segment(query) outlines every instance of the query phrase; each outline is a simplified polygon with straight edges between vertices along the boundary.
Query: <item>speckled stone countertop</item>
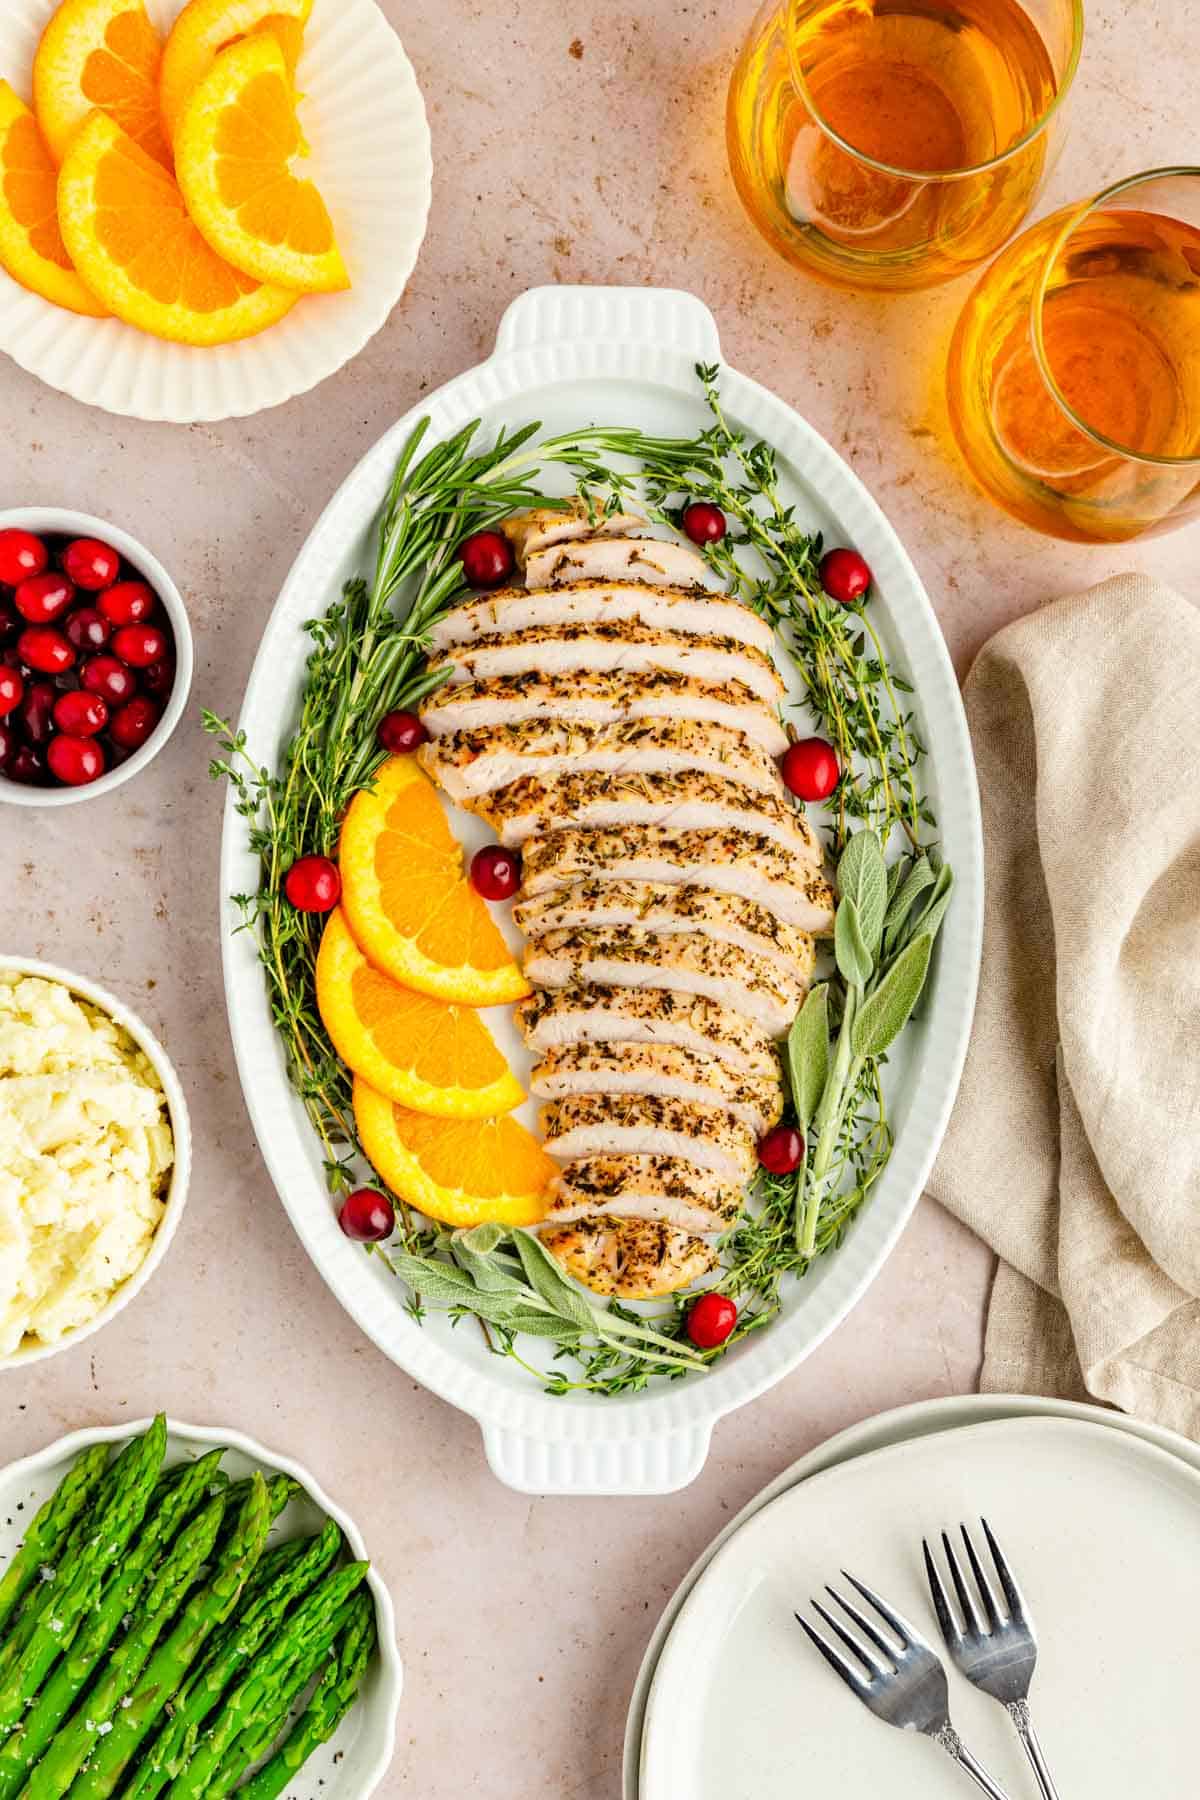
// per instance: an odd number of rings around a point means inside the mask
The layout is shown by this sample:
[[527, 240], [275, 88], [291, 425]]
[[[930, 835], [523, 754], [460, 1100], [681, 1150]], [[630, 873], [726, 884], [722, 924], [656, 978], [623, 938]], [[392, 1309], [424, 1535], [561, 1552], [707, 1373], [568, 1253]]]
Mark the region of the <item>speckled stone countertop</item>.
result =
[[[216, 859], [222, 794], [206, 780], [207, 740], [187, 723], [148, 773], [105, 803], [49, 815], [0, 808], [1, 947], [87, 971], [126, 997], [163, 1036], [192, 1099], [197, 1161], [189, 1208], [170, 1258], [138, 1301], [95, 1341], [22, 1375], [0, 1376], [0, 1458], [17, 1457], [70, 1429], [167, 1408], [179, 1417], [230, 1423], [302, 1458], [357, 1518], [394, 1594], [408, 1678], [396, 1761], [380, 1792], [388, 1800], [616, 1800], [627, 1693], [659, 1608], [701, 1546], [777, 1470], [830, 1433], [878, 1410], [975, 1386], [991, 1261], [983, 1248], [927, 1200], [853, 1317], [787, 1382], [719, 1426], [702, 1479], [670, 1501], [529, 1501], [500, 1488], [484, 1465], [477, 1428], [384, 1360], [337, 1306], [296, 1241], [256, 1151], [231, 1061], [221, 990]], [[186, 429], [133, 423], [86, 410], [1, 362], [0, 490], [5, 504], [56, 503], [114, 518], [158, 552], [187, 594], [198, 645], [194, 701], [234, 713], [273, 597], [320, 506], [365, 450], [414, 400], [486, 354], [506, 302], [538, 282], [662, 284], [692, 289], [715, 311], [728, 361], [778, 390], [846, 456], [893, 519], [928, 587], [960, 671], [1003, 621], [1127, 566], [1141, 567], [1200, 599], [1200, 529], [1113, 550], [1070, 547], [1033, 535], [980, 500], [939, 443], [940, 372], [965, 283], [897, 303], [825, 291], [779, 263], [744, 221], [725, 172], [723, 90], [752, 6], [646, 3], [636, 8], [515, 0], [507, 7], [383, 0], [415, 64], [430, 110], [436, 170], [431, 230], [409, 290], [385, 329], [352, 365], [306, 398], [248, 421]], [[1194, 72], [1200, 48], [1200, 1], [1088, 0], [1088, 34], [1067, 145], [1042, 210], [1138, 170], [1182, 160], [1195, 151]]]

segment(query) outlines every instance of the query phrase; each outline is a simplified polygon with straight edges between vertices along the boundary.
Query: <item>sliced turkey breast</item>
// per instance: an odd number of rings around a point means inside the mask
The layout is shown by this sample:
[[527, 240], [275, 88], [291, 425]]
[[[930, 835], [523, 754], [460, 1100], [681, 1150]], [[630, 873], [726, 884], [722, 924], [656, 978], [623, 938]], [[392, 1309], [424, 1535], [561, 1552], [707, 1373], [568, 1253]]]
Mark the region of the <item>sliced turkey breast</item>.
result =
[[558, 931], [529, 943], [523, 955], [523, 970], [533, 986], [558, 987], [584, 982], [594, 986], [643, 987], [698, 994], [751, 1019], [774, 1039], [785, 1035], [802, 1003], [807, 986], [782, 975], [775, 966], [739, 947], [715, 942], [698, 932], [661, 935], [635, 925], [601, 930]]
[[500, 589], [459, 604], [436, 621], [429, 633], [431, 651], [437, 652], [532, 628], [610, 624], [626, 620], [686, 634], [724, 635], [771, 657], [776, 643], [772, 628], [748, 607], [724, 595], [699, 594], [688, 590], [595, 580], [535, 592], [522, 588]]
[[704, 1240], [661, 1222], [599, 1215], [543, 1231], [540, 1240], [573, 1278], [597, 1294], [628, 1300], [655, 1298], [683, 1289], [712, 1271], [717, 1265], [717, 1254]]
[[542, 1056], [558, 1047], [575, 1044], [624, 1042], [673, 1044], [722, 1061], [749, 1075], [772, 1076], [778, 1073], [778, 1062], [766, 1033], [741, 1014], [696, 995], [666, 990], [572, 987], [536, 992], [516, 1004], [514, 1017], [527, 1045]]
[[583, 625], [537, 626], [487, 637], [465, 646], [456, 646], [429, 662], [430, 676], [449, 670], [448, 681], [456, 685], [471, 681], [535, 673], [548, 675], [622, 671], [640, 676], [653, 670], [693, 676], [708, 683], [738, 680], [769, 705], [777, 705], [784, 696], [784, 685], [771, 659], [759, 651], [721, 634], [687, 634], [624, 620]]
[[756, 1166], [756, 1141], [752, 1132], [722, 1107], [643, 1094], [635, 1096], [581, 1095], [550, 1103], [542, 1112], [544, 1147], [551, 1156], [564, 1161], [596, 1155], [635, 1153], [676, 1155], [729, 1181], [747, 1184]]
[[581, 1093], [614, 1094], [644, 1093], [726, 1107], [758, 1137], [781, 1117], [783, 1101], [781, 1076], [748, 1075], [715, 1058], [674, 1045], [626, 1043], [600, 1045], [583, 1043], [552, 1050], [533, 1071], [530, 1092], [550, 1100]]
[[570, 827], [593, 829], [662, 827], [673, 832], [742, 831], [769, 839], [799, 859], [819, 864], [821, 851], [812, 828], [788, 797], [752, 789], [730, 777], [694, 770], [675, 772], [568, 772], [545, 781], [529, 776], [470, 803], [470, 808], [489, 821], [506, 847], [519, 847], [531, 836]]
[[515, 922], [526, 937], [540, 937], [552, 931], [638, 925], [659, 934], [698, 931], [715, 941], [740, 947], [775, 964], [783, 974], [805, 985], [811, 980], [815, 957], [813, 936], [781, 921], [768, 910], [743, 897], [695, 885], [629, 881], [587, 881], [519, 902], [514, 911]]
[[607, 535], [562, 543], [527, 554], [525, 568], [527, 586], [533, 591], [589, 580], [605, 582], [639, 582], [662, 588], [697, 588], [703, 590], [716, 585], [718, 580], [703, 558], [690, 545], [677, 541]]
[[779, 795], [780, 780], [776, 764], [761, 747], [740, 731], [707, 722], [668, 718], [650, 718], [607, 724], [533, 720], [452, 734], [425, 743], [417, 753], [421, 765], [456, 803], [469, 806], [475, 799], [530, 775], [541, 781], [567, 773], [677, 773], [691, 769], [732, 777], [754, 790]]
[[818, 935], [829, 930], [833, 907], [832, 891], [812, 859], [789, 850], [767, 836], [738, 830], [673, 832], [658, 826], [623, 830], [559, 830], [529, 840], [523, 850], [523, 899], [547, 893], [580, 880], [615, 880], [698, 885], [749, 898], [781, 920]]
[[789, 742], [776, 712], [739, 681], [708, 683], [687, 675], [653, 670], [639, 673], [581, 671], [554, 675], [534, 672], [512, 678], [490, 678], [440, 687], [421, 707], [422, 722], [432, 737], [538, 720], [599, 725], [624, 721], [668, 718], [711, 723], [743, 732], [772, 758], [782, 756]]
[[735, 1223], [744, 1201], [744, 1189], [679, 1158], [641, 1154], [590, 1157], [567, 1164], [552, 1183], [547, 1225], [570, 1223], [603, 1212], [618, 1217], [657, 1220], [696, 1234], [725, 1232]]
[[648, 523], [640, 515], [624, 512], [604, 513], [592, 510], [578, 497], [567, 500], [561, 508], [540, 508], [506, 518], [500, 528], [512, 543], [519, 565], [524, 567], [527, 557], [551, 546], [574, 539], [635, 531]]

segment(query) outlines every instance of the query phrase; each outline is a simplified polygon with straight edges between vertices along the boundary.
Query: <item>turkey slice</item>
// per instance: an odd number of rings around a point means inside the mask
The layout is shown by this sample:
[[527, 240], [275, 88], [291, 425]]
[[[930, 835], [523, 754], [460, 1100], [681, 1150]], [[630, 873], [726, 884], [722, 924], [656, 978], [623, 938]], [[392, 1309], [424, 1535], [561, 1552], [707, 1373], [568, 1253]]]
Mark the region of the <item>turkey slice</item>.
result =
[[579, 1095], [550, 1103], [542, 1112], [544, 1147], [551, 1156], [564, 1161], [595, 1155], [635, 1153], [674, 1155], [735, 1183], [747, 1184], [757, 1165], [755, 1135], [725, 1109], [693, 1101], [681, 1101], [655, 1096]]
[[658, 1095], [725, 1107], [759, 1137], [782, 1115], [782, 1083], [779, 1075], [748, 1075], [717, 1059], [676, 1045], [627, 1043], [601, 1044], [581, 1043], [549, 1051], [531, 1074], [530, 1092], [548, 1100], [581, 1093]]
[[444, 613], [430, 628], [429, 641], [433, 653], [536, 627], [553, 627], [634, 621], [646, 626], [689, 634], [724, 635], [771, 657], [776, 644], [772, 627], [746, 606], [724, 595], [699, 594], [685, 589], [656, 587], [595, 579], [546, 590], [506, 588], [473, 598]]
[[598, 1215], [543, 1231], [540, 1240], [570, 1276], [595, 1293], [625, 1300], [654, 1298], [680, 1290], [707, 1275], [717, 1266], [717, 1254], [703, 1239], [661, 1222]]
[[736, 1070], [756, 1076], [777, 1076], [778, 1062], [766, 1033], [741, 1014], [696, 995], [668, 990], [573, 987], [535, 992], [518, 1003], [513, 1017], [528, 1047], [543, 1055], [558, 1047], [575, 1044], [624, 1042], [678, 1045], [729, 1064]]
[[567, 1164], [552, 1183], [547, 1225], [568, 1223], [603, 1212], [612, 1216], [662, 1221], [682, 1230], [700, 1234], [724, 1232], [735, 1223], [744, 1201], [744, 1189], [679, 1158], [658, 1155], [630, 1154], [589, 1157]]

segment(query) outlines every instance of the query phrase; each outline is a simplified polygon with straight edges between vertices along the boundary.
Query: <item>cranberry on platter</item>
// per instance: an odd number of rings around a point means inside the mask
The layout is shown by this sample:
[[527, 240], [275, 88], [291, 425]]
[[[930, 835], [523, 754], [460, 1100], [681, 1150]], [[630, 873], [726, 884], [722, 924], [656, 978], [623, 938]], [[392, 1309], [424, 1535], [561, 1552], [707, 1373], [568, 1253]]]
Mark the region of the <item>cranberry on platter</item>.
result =
[[0, 529], [0, 583], [14, 587], [29, 577], [38, 575], [47, 568], [50, 560], [48, 548], [42, 540], [30, 532], [17, 528]]
[[120, 558], [117, 552], [107, 544], [93, 538], [79, 538], [68, 543], [62, 553], [61, 562], [66, 573], [79, 588], [94, 592], [110, 587], [120, 573]]
[[385, 715], [377, 727], [377, 736], [380, 746], [391, 754], [409, 754], [425, 741], [428, 735], [419, 717], [411, 711], [396, 710]]
[[474, 854], [470, 866], [470, 879], [477, 892], [485, 899], [496, 902], [511, 899], [521, 884], [521, 862], [518, 854], [499, 845], [485, 846]]
[[820, 801], [829, 797], [837, 787], [841, 772], [834, 747], [821, 737], [811, 737], [792, 744], [782, 758], [781, 770], [783, 781], [791, 792], [804, 801]]
[[391, 1203], [383, 1193], [371, 1187], [363, 1187], [352, 1192], [343, 1203], [338, 1216], [341, 1229], [347, 1237], [359, 1242], [380, 1242], [391, 1236], [395, 1228], [395, 1214]]
[[805, 1141], [800, 1131], [793, 1126], [780, 1124], [771, 1129], [759, 1139], [757, 1147], [758, 1162], [771, 1174], [784, 1175], [792, 1173], [799, 1167], [805, 1152]]
[[341, 894], [341, 879], [336, 865], [328, 858], [317, 855], [307, 855], [298, 859], [290, 868], [285, 879], [285, 892], [290, 904], [300, 912], [327, 913], [337, 904]]
[[467, 582], [475, 589], [488, 589], [497, 587], [512, 574], [515, 562], [513, 548], [508, 538], [501, 531], [485, 530], [476, 533], [464, 540], [459, 550]]
[[104, 751], [94, 738], [59, 735], [51, 738], [46, 753], [47, 765], [59, 781], [68, 786], [87, 786], [105, 772], [106, 762]]
[[835, 548], [824, 555], [819, 566], [820, 581], [825, 593], [841, 604], [850, 605], [862, 598], [870, 587], [872, 579], [871, 570], [863, 557], [855, 550], [848, 548]]
[[727, 1341], [735, 1326], [738, 1315], [736, 1306], [727, 1296], [714, 1292], [709, 1292], [699, 1297], [689, 1308], [686, 1318], [686, 1331], [691, 1342], [699, 1349], [715, 1348]]
[[682, 517], [683, 531], [692, 542], [700, 546], [721, 541], [727, 533], [727, 521], [724, 512], [713, 503], [696, 501], [689, 504], [684, 510]]

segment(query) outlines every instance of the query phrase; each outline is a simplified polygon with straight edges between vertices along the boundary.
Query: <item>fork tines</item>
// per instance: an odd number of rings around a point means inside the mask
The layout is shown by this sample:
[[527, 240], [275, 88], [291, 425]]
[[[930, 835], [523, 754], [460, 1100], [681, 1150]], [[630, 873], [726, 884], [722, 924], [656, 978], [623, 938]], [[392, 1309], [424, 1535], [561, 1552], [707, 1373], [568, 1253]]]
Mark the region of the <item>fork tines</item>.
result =
[[964, 1636], [979, 1637], [996, 1633], [1005, 1623], [1028, 1624], [1028, 1615], [1024, 1600], [986, 1518], [980, 1521], [1003, 1598], [1004, 1610], [964, 1523], [959, 1528], [976, 1591], [967, 1583], [948, 1533], [941, 1532], [942, 1545], [958, 1605], [957, 1617], [928, 1541], [923, 1539], [924, 1559], [931, 1595], [940, 1627], [948, 1643], [959, 1643]]
[[860, 1699], [872, 1682], [894, 1672], [903, 1654], [918, 1639], [915, 1630], [878, 1595], [843, 1569], [843, 1576], [875, 1611], [894, 1634], [898, 1642], [889, 1641], [862, 1609], [828, 1585], [825, 1590], [831, 1600], [840, 1608], [866, 1640], [865, 1644], [849, 1632], [834, 1614], [814, 1597], [810, 1603], [819, 1617], [857, 1661], [851, 1662], [798, 1612], [794, 1615], [813, 1644]]

